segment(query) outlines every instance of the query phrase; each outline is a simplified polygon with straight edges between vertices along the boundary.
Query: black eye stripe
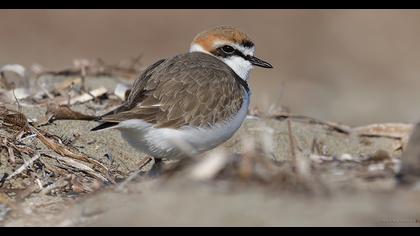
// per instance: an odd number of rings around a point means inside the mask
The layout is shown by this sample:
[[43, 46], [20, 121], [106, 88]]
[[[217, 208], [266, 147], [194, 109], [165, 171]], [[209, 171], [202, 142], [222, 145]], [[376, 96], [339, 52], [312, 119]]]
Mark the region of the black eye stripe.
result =
[[235, 50], [233, 54], [241, 57], [245, 59], [246, 61], [247, 59], [247, 58], [241, 51], [237, 50]]
[[234, 49], [233, 53], [227, 53], [222, 49], [227, 45], [220, 47], [210, 53], [214, 54], [213, 55], [225, 58], [229, 57], [234, 55], [239, 56], [245, 59], [246, 60], [248, 60], [247, 56], [246, 56], [239, 50], [232, 47]]

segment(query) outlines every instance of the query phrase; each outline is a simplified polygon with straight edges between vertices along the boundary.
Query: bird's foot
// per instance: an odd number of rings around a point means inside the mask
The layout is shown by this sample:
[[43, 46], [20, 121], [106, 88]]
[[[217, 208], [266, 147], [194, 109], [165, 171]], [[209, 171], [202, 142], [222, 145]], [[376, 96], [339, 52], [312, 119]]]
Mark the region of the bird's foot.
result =
[[152, 167], [149, 171], [148, 174], [149, 177], [154, 178], [160, 177], [162, 175], [163, 167], [164, 163], [163, 163], [162, 159], [154, 158], [154, 163]]

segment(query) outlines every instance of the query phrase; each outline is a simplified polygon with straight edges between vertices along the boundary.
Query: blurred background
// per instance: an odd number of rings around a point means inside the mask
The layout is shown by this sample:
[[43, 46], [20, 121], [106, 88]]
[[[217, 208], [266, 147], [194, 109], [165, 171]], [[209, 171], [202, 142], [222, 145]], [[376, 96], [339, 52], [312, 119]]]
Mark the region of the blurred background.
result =
[[148, 65], [163, 57], [170, 57], [176, 54], [186, 52], [192, 39], [198, 32], [217, 25], [232, 25], [238, 27], [251, 36], [257, 47], [257, 56], [272, 63], [275, 68], [270, 70], [257, 68], [252, 72], [250, 82], [253, 91], [252, 106], [265, 110], [272, 106], [286, 106], [292, 112], [352, 125], [361, 125], [380, 122], [413, 122], [420, 119], [420, 10], [415, 10], [0, 10], [0, 64], [18, 63], [28, 67], [36, 62], [49, 69], [61, 69], [72, 65], [73, 59], [83, 58], [90, 59], [100, 58], [109, 63], [116, 63], [123, 59], [143, 54], [143, 65]]

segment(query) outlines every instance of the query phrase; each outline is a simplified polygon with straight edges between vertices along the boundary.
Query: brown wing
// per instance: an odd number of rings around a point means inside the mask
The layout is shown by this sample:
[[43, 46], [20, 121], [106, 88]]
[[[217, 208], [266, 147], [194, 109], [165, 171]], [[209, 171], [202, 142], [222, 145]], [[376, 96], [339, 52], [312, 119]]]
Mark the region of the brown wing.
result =
[[153, 65], [134, 83], [132, 91], [127, 99], [126, 103], [109, 114], [103, 116], [100, 121], [109, 122], [119, 122], [130, 119], [141, 119], [152, 124], [156, 127], [164, 127], [177, 128], [187, 125], [202, 127], [207, 127], [231, 117], [240, 109], [247, 87], [231, 68], [222, 62], [212, 56], [202, 53], [187, 53]]

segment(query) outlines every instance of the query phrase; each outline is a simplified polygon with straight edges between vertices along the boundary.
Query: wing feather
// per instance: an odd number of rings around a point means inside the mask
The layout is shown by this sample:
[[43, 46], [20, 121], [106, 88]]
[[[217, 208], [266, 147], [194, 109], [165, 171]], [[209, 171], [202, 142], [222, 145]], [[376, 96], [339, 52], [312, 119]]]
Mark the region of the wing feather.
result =
[[126, 101], [122, 106], [111, 112], [101, 117], [101, 122], [119, 122], [131, 119], [141, 119], [152, 124], [156, 127], [179, 128], [186, 125], [198, 126], [199, 127], [210, 126], [227, 119], [235, 114], [240, 108], [242, 104], [244, 96], [248, 89], [241, 80], [230, 67], [212, 56], [202, 53], [197, 52], [180, 55], [168, 60], [160, 60], [148, 68], [134, 83], [133, 88]]

